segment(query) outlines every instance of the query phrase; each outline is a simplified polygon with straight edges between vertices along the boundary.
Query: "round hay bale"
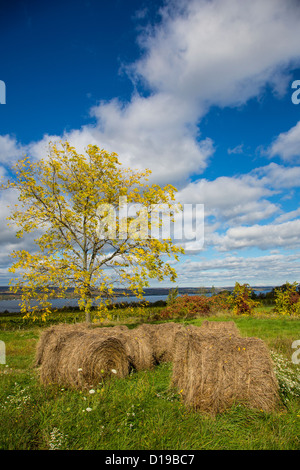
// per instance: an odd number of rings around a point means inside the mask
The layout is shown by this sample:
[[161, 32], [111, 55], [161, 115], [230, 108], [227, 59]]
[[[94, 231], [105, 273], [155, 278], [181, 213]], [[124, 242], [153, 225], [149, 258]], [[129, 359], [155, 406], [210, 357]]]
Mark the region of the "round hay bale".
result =
[[59, 383], [63, 383], [80, 388], [97, 384], [108, 377], [115, 375], [116, 377], [123, 378], [129, 374], [129, 362], [124, 345], [117, 337], [108, 335], [104, 336], [100, 335], [97, 332], [87, 331], [81, 336], [75, 337], [71, 337], [65, 346], [63, 353], [60, 357], [59, 367]]
[[103, 327], [101, 328], [93, 326], [95, 325], [85, 323], [68, 324], [64, 323], [52, 326], [44, 330], [41, 334], [37, 344], [35, 359], [35, 365], [36, 367], [40, 366], [43, 360], [44, 355], [44, 351], [49, 349], [54, 352], [59, 348], [60, 343], [64, 342], [71, 335], [76, 334], [80, 331], [90, 330], [95, 331], [100, 331], [106, 334], [116, 333], [119, 331], [128, 331], [128, 327], [124, 325], [118, 325], [114, 327]]
[[135, 331], [141, 335], [142, 337], [147, 338], [147, 340], [151, 348], [151, 352], [152, 356], [153, 364], [155, 364], [158, 362], [156, 356], [155, 345], [156, 347], [155, 340], [155, 333], [157, 329], [157, 325], [151, 324], [142, 324], [138, 326], [132, 331]]
[[126, 351], [131, 365], [134, 369], [138, 371], [140, 370], [153, 369], [155, 363], [153, 353], [153, 349], [151, 339], [149, 335], [145, 332], [136, 328], [135, 328], [126, 332], [121, 332], [119, 336], [124, 345]]
[[77, 335], [81, 332], [87, 329], [86, 324], [82, 323], [76, 324], [61, 324], [52, 326], [44, 330], [41, 335], [37, 344], [35, 362], [36, 367], [40, 366], [45, 360], [50, 364], [50, 357], [54, 367], [53, 373], [55, 373], [57, 356], [59, 355], [64, 344], [68, 337], [73, 335]]
[[185, 328], [180, 331], [176, 333], [174, 340], [173, 349], [172, 379], [171, 382], [172, 386], [177, 387], [181, 393], [183, 385], [187, 383], [187, 377], [183, 374], [187, 375], [188, 367], [188, 354], [189, 350], [187, 346], [188, 346], [188, 341], [192, 334], [192, 329]]
[[241, 337], [238, 329], [233, 321], [204, 321], [200, 326], [190, 325], [186, 326], [186, 331], [192, 333], [202, 336], [207, 335], [215, 337], [231, 338], [233, 335]]
[[151, 340], [148, 333], [143, 330], [138, 328], [130, 329], [122, 325], [123, 326], [110, 327], [96, 328], [95, 331], [100, 335], [105, 335], [113, 336], [119, 339], [123, 344], [127, 354], [129, 362], [131, 367], [138, 371], [141, 370], [151, 369], [154, 367], [155, 363], [153, 355], [153, 350]]
[[213, 413], [221, 412], [238, 402], [252, 408], [256, 408], [268, 412], [275, 409], [279, 403], [278, 384], [274, 373], [272, 361], [267, 348], [263, 341], [257, 338], [244, 338], [233, 335], [228, 337], [206, 334], [196, 334], [192, 332], [185, 331], [177, 334], [175, 339], [172, 384], [178, 387], [185, 404], [201, 411]]
[[114, 336], [100, 335], [89, 328], [81, 329], [83, 328], [71, 329], [64, 336], [62, 331], [51, 334], [51, 344], [44, 349], [43, 358], [40, 368], [40, 381], [45, 384], [53, 383], [80, 388], [98, 383], [103, 379], [114, 374], [118, 377], [124, 378], [129, 372], [129, 362], [123, 343]]
[[[150, 369], [154, 367], [154, 362], [152, 346], [149, 336], [141, 331], [128, 329], [125, 325], [113, 327], [93, 327], [84, 323], [72, 325], [62, 324], [51, 327], [43, 332], [38, 343], [36, 354], [36, 366], [40, 366], [40, 379], [42, 383], [62, 383], [77, 386], [81, 383], [89, 383], [97, 377], [98, 381], [106, 375], [106, 368], [102, 365], [108, 361], [103, 350], [104, 346], [112, 345], [112, 350], [116, 349], [115, 355], [120, 357], [121, 366], [115, 365], [110, 368], [117, 371], [119, 378], [128, 375], [131, 366], [137, 370]], [[121, 345], [126, 358], [126, 364], [123, 364], [122, 354], [118, 349]], [[78, 369], [85, 370], [83, 374], [78, 374]], [[105, 372], [99, 375], [99, 368]], [[118, 340], [113, 347], [113, 339]], [[80, 364], [85, 363], [84, 369]], [[105, 339], [111, 340], [103, 343]], [[98, 342], [101, 346], [97, 349]], [[85, 356], [90, 353], [90, 358]], [[94, 355], [94, 348], [97, 350]], [[88, 347], [92, 348], [90, 352]]]
[[166, 323], [156, 324], [148, 325], [150, 324], [144, 324], [137, 327], [137, 331], [139, 329], [145, 332], [145, 334], [148, 334], [152, 345], [154, 359], [156, 363], [167, 362], [171, 362], [173, 359], [173, 352], [174, 342], [175, 336], [177, 332], [182, 330], [183, 328], [182, 324], [171, 322]]

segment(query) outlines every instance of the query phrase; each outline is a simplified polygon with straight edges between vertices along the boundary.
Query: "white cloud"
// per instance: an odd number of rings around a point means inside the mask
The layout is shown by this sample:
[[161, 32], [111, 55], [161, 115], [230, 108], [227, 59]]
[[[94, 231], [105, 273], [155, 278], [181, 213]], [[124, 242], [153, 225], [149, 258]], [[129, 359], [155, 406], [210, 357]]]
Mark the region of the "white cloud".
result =
[[277, 217], [274, 221], [274, 223], [282, 223], [296, 218], [300, 216], [300, 208], [297, 209], [289, 212], [284, 213]]
[[290, 189], [299, 186], [300, 176], [300, 166], [288, 166], [286, 167], [273, 162], [266, 166], [254, 169], [251, 173], [254, 178], [259, 177], [261, 178], [261, 183], [268, 187], [275, 188], [273, 189], [279, 191], [285, 189]]
[[[283, 90], [286, 85], [286, 67], [292, 63], [300, 63], [299, 45], [300, 33], [299, 27], [300, 7], [292, 0], [254, 0], [247, 3], [236, 0], [191, 0], [186, 2], [170, 1], [161, 10], [162, 20], [154, 28], [146, 27], [138, 38], [143, 51], [141, 58], [127, 68], [129, 76], [138, 82], [140, 79], [148, 85], [151, 93], [145, 98], [136, 92], [127, 104], [114, 99], [108, 102], [101, 102], [91, 110], [97, 122], [63, 134], [62, 139], [68, 139], [81, 151], [89, 142], [118, 153], [121, 161], [135, 168], [150, 168], [153, 172], [153, 179], [160, 183], [171, 183], [183, 186], [191, 174], [201, 174], [205, 169], [214, 150], [212, 140], [200, 136], [199, 123], [211, 105], [224, 106], [236, 106], [259, 94], [268, 83], [276, 91]], [[52, 137], [45, 135], [41, 142], [36, 142], [28, 147], [35, 158], [45, 152], [46, 141]], [[15, 154], [17, 142], [1, 142], [7, 146], [2, 155]]]
[[14, 163], [19, 159], [23, 157], [26, 152], [26, 148], [17, 142], [16, 138], [9, 135], [0, 135], [0, 163], [3, 165], [8, 166]]
[[229, 155], [232, 154], [242, 154], [244, 151], [243, 147], [245, 146], [242, 144], [240, 144], [238, 145], [233, 148], [228, 148], [227, 152]]
[[300, 229], [300, 219], [299, 219], [279, 224], [271, 223], [267, 225], [261, 225], [257, 224], [250, 226], [242, 226], [232, 227], [228, 229], [225, 235], [219, 235], [217, 249], [221, 251], [227, 251], [246, 248], [255, 247], [264, 250], [276, 248], [296, 249], [300, 247], [299, 231]]
[[[299, 208], [283, 214], [281, 203], [290, 195], [292, 189], [299, 187], [300, 167], [286, 167], [273, 163], [256, 169], [248, 174], [230, 177], [220, 177], [210, 181], [203, 179], [190, 183], [176, 194], [176, 199], [182, 203], [204, 204], [205, 216], [205, 233], [204, 248], [213, 247], [220, 251], [226, 251], [249, 248], [253, 247], [264, 250], [276, 248], [299, 248], [300, 244], [298, 235], [300, 226], [299, 213]], [[197, 252], [199, 243], [192, 241], [186, 245], [188, 252]], [[271, 199], [276, 196], [276, 202]]]
[[200, 203], [204, 204], [206, 217], [213, 216], [220, 221], [226, 222], [232, 224], [251, 223], [256, 222], [269, 217], [278, 211], [278, 206], [265, 198], [273, 194], [273, 192], [263, 184], [263, 182], [257, 178], [247, 175], [243, 175], [239, 177], [219, 177], [212, 181], [204, 179], [189, 184], [176, 194], [178, 201], [189, 203]]
[[223, 257], [213, 258], [209, 260], [205, 259], [198, 261], [187, 260], [176, 269], [180, 276], [184, 276], [186, 285], [191, 285], [197, 276], [198, 285], [233, 286], [236, 281], [242, 283], [248, 283], [253, 286], [264, 284], [271, 285], [280, 285], [287, 281], [293, 282], [300, 279], [300, 255], [294, 254], [285, 254], [276, 253], [263, 256], [249, 256], [245, 257], [239, 256], [227, 255]]
[[293, 162], [300, 163], [300, 120], [297, 124], [288, 131], [280, 134], [275, 140], [268, 150], [269, 157], [279, 156], [285, 161], [289, 162]]
[[153, 176], [157, 182], [183, 183], [191, 173], [203, 172], [207, 165], [207, 161], [213, 152], [213, 145], [211, 139], [207, 138], [197, 142], [198, 132], [196, 125], [197, 117], [192, 107], [165, 94], [158, 93], [147, 98], [135, 95], [129, 104], [123, 105], [117, 100], [101, 104], [91, 110], [98, 121], [97, 128], [94, 133], [107, 149], [116, 151], [120, 156], [121, 161], [135, 168], [142, 168], [149, 167], [153, 172]]
[[212, 141], [208, 138], [202, 138], [199, 132], [199, 123], [211, 105], [224, 106], [236, 106], [261, 93], [267, 84], [273, 87], [274, 93], [283, 93], [287, 85], [287, 66], [300, 63], [299, 45], [300, 33], [299, 27], [300, 10], [296, 2], [289, 0], [257, 0], [247, 3], [235, 0], [192, 0], [184, 3], [171, 1], [161, 10], [163, 20], [152, 29], [148, 27], [138, 37], [143, 50], [141, 58], [127, 68], [129, 76], [136, 81], [137, 88], [140, 80], [148, 86], [150, 93], [146, 98], [136, 92], [128, 103], [120, 103], [117, 99], [100, 103], [91, 110], [96, 122], [95, 126], [86, 126], [64, 135], [73, 143], [95, 143], [108, 150], [117, 152], [122, 162], [135, 168], [149, 168], [153, 170], [153, 179], [160, 183], [172, 183], [182, 187], [191, 174], [201, 174], [205, 169], [214, 150]]
[[248, 3], [236, 0], [193, 0], [183, 3], [169, 2], [163, 12], [163, 20], [149, 35], [149, 28], [141, 39], [146, 54], [131, 68], [138, 78], [142, 78], [152, 90], [168, 93], [191, 103], [196, 100], [200, 103], [213, 104], [220, 106], [243, 104], [250, 98], [259, 94], [268, 82], [277, 93], [281, 93], [287, 84], [286, 76], [282, 70], [293, 61], [299, 63], [299, 5], [294, 1], [284, 0], [254, 0]]
[[[34, 242], [34, 238], [36, 238], [37, 234], [36, 232], [33, 238], [32, 234], [26, 234], [21, 238], [16, 238], [17, 226], [12, 221], [8, 221], [7, 218], [11, 213], [11, 211], [16, 204], [18, 204], [18, 192], [14, 189], [10, 189], [0, 192], [0, 222], [1, 226], [0, 237], [0, 244], [1, 248], [0, 259], [0, 279], [1, 283], [7, 284], [12, 275], [6, 271], [8, 267], [14, 262], [10, 255], [15, 250], [25, 250], [33, 253], [37, 248]], [[7, 226], [9, 222], [11, 226]]]

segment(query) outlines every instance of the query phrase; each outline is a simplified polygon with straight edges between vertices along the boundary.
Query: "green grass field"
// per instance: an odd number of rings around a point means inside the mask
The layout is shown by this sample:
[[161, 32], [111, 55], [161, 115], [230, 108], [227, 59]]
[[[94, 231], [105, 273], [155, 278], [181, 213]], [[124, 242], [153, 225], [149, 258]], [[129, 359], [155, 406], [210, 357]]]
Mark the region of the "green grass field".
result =
[[[23, 450], [45, 449], [94, 450], [192, 450], [201, 449], [256, 450], [260, 449], [294, 450], [299, 449], [300, 394], [296, 379], [299, 374], [299, 365], [292, 364], [291, 358], [294, 351], [291, 347], [293, 341], [300, 338], [300, 321], [294, 318], [263, 315], [233, 317], [220, 314], [209, 319], [216, 321], [234, 319], [243, 336], [254, 336], [262, 338], [271, 350], [277, 353], [284, 362], [281, 380], [286, 381], [281, 409], [272, 413], [265, 413], [259, 410], [252, 410], [238, 405], [225, 412], [214, 417], [187, 409], [181, 402], [178, 392], [170, 388], [171, 364], [160, 364], [155, 370], [133, 373], [125, 379], [112, 379], [108, 382], [98, 384], [94, 389], [83, 392], [65, 389], [55, 386], [45, 388], [39, 384], [37, 372], [33, 366], [36, 344], [42, 328], [31, 323], [13, 321], [16, 317], [2, 319], [0, 337], [6, 346], [6, 364], [0, 365], [0, 449]], [[203, 319], [191, 320], [192, 324], [200, 325]], [[123, 322], [135, 326], [132, 321]]]

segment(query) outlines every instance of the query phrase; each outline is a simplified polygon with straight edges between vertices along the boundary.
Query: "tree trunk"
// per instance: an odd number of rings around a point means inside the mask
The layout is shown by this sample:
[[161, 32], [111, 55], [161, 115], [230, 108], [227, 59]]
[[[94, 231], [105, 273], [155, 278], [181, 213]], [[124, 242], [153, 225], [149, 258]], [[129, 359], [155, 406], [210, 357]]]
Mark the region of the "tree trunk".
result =
[[90, 285], [86, 284], [88, 285], [85, 285], [85, 319], [86, 323], [91, 323], [91, 310], [92, 298], [92, 294]]
[[91, 323], [91, 314], [90, 309], [89, 309], [85, 311], [85, 319], [86, 323]]

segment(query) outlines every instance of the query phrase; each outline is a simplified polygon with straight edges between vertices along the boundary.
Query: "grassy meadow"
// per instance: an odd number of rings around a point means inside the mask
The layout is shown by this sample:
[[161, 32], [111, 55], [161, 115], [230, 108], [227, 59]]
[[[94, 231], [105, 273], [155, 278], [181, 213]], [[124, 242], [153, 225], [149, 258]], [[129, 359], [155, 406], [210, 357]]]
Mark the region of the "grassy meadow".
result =
[[[188, 409], [181, 403], [180, 394], [170, 387], [172, 368], [171, 363], [163, 363], [151, 371], [133, 372], [125, 379], [113, 378], [90, 390], [80, 391], [63, 388], [53, 385], [46, 387], [40, 385], [37, 371], [33, 366], [37, 341], [42, 330], [50, 324], [59, 321], [68, 321], [81, 320], [79, 313], [64, 312], [60, 317], [54, 317], [45, 325], [24, 320], [17, 315], [0, 317], [0, 339], [6, 344], [6, 364], [0, 365], [0, 450], [170, 450], [296, 450], [300, 449], [299, 434], [300, 410], [300, 390], [298, 381], [299, 366], [292, 363], [292, 342], [300, 338], [300, 321], [294, 318], [276, 316], [265, 309], [250, 316], [233, 316], [223, 313], [210, 317], [212, 321], [234, 320], [243, 336], [255, 336], [264, 340], [273, 354], [282, 394], [282, 405], [280, 410], [270, 413], [254, 410], [237, 405], [215, 417]], [[134, 328], [139, 320], [134, 317], [126, 317], [124, 310], [115, 313], [120, 322]], [[188, 322], [199, 326], [204, 318], [196, 318]]]

